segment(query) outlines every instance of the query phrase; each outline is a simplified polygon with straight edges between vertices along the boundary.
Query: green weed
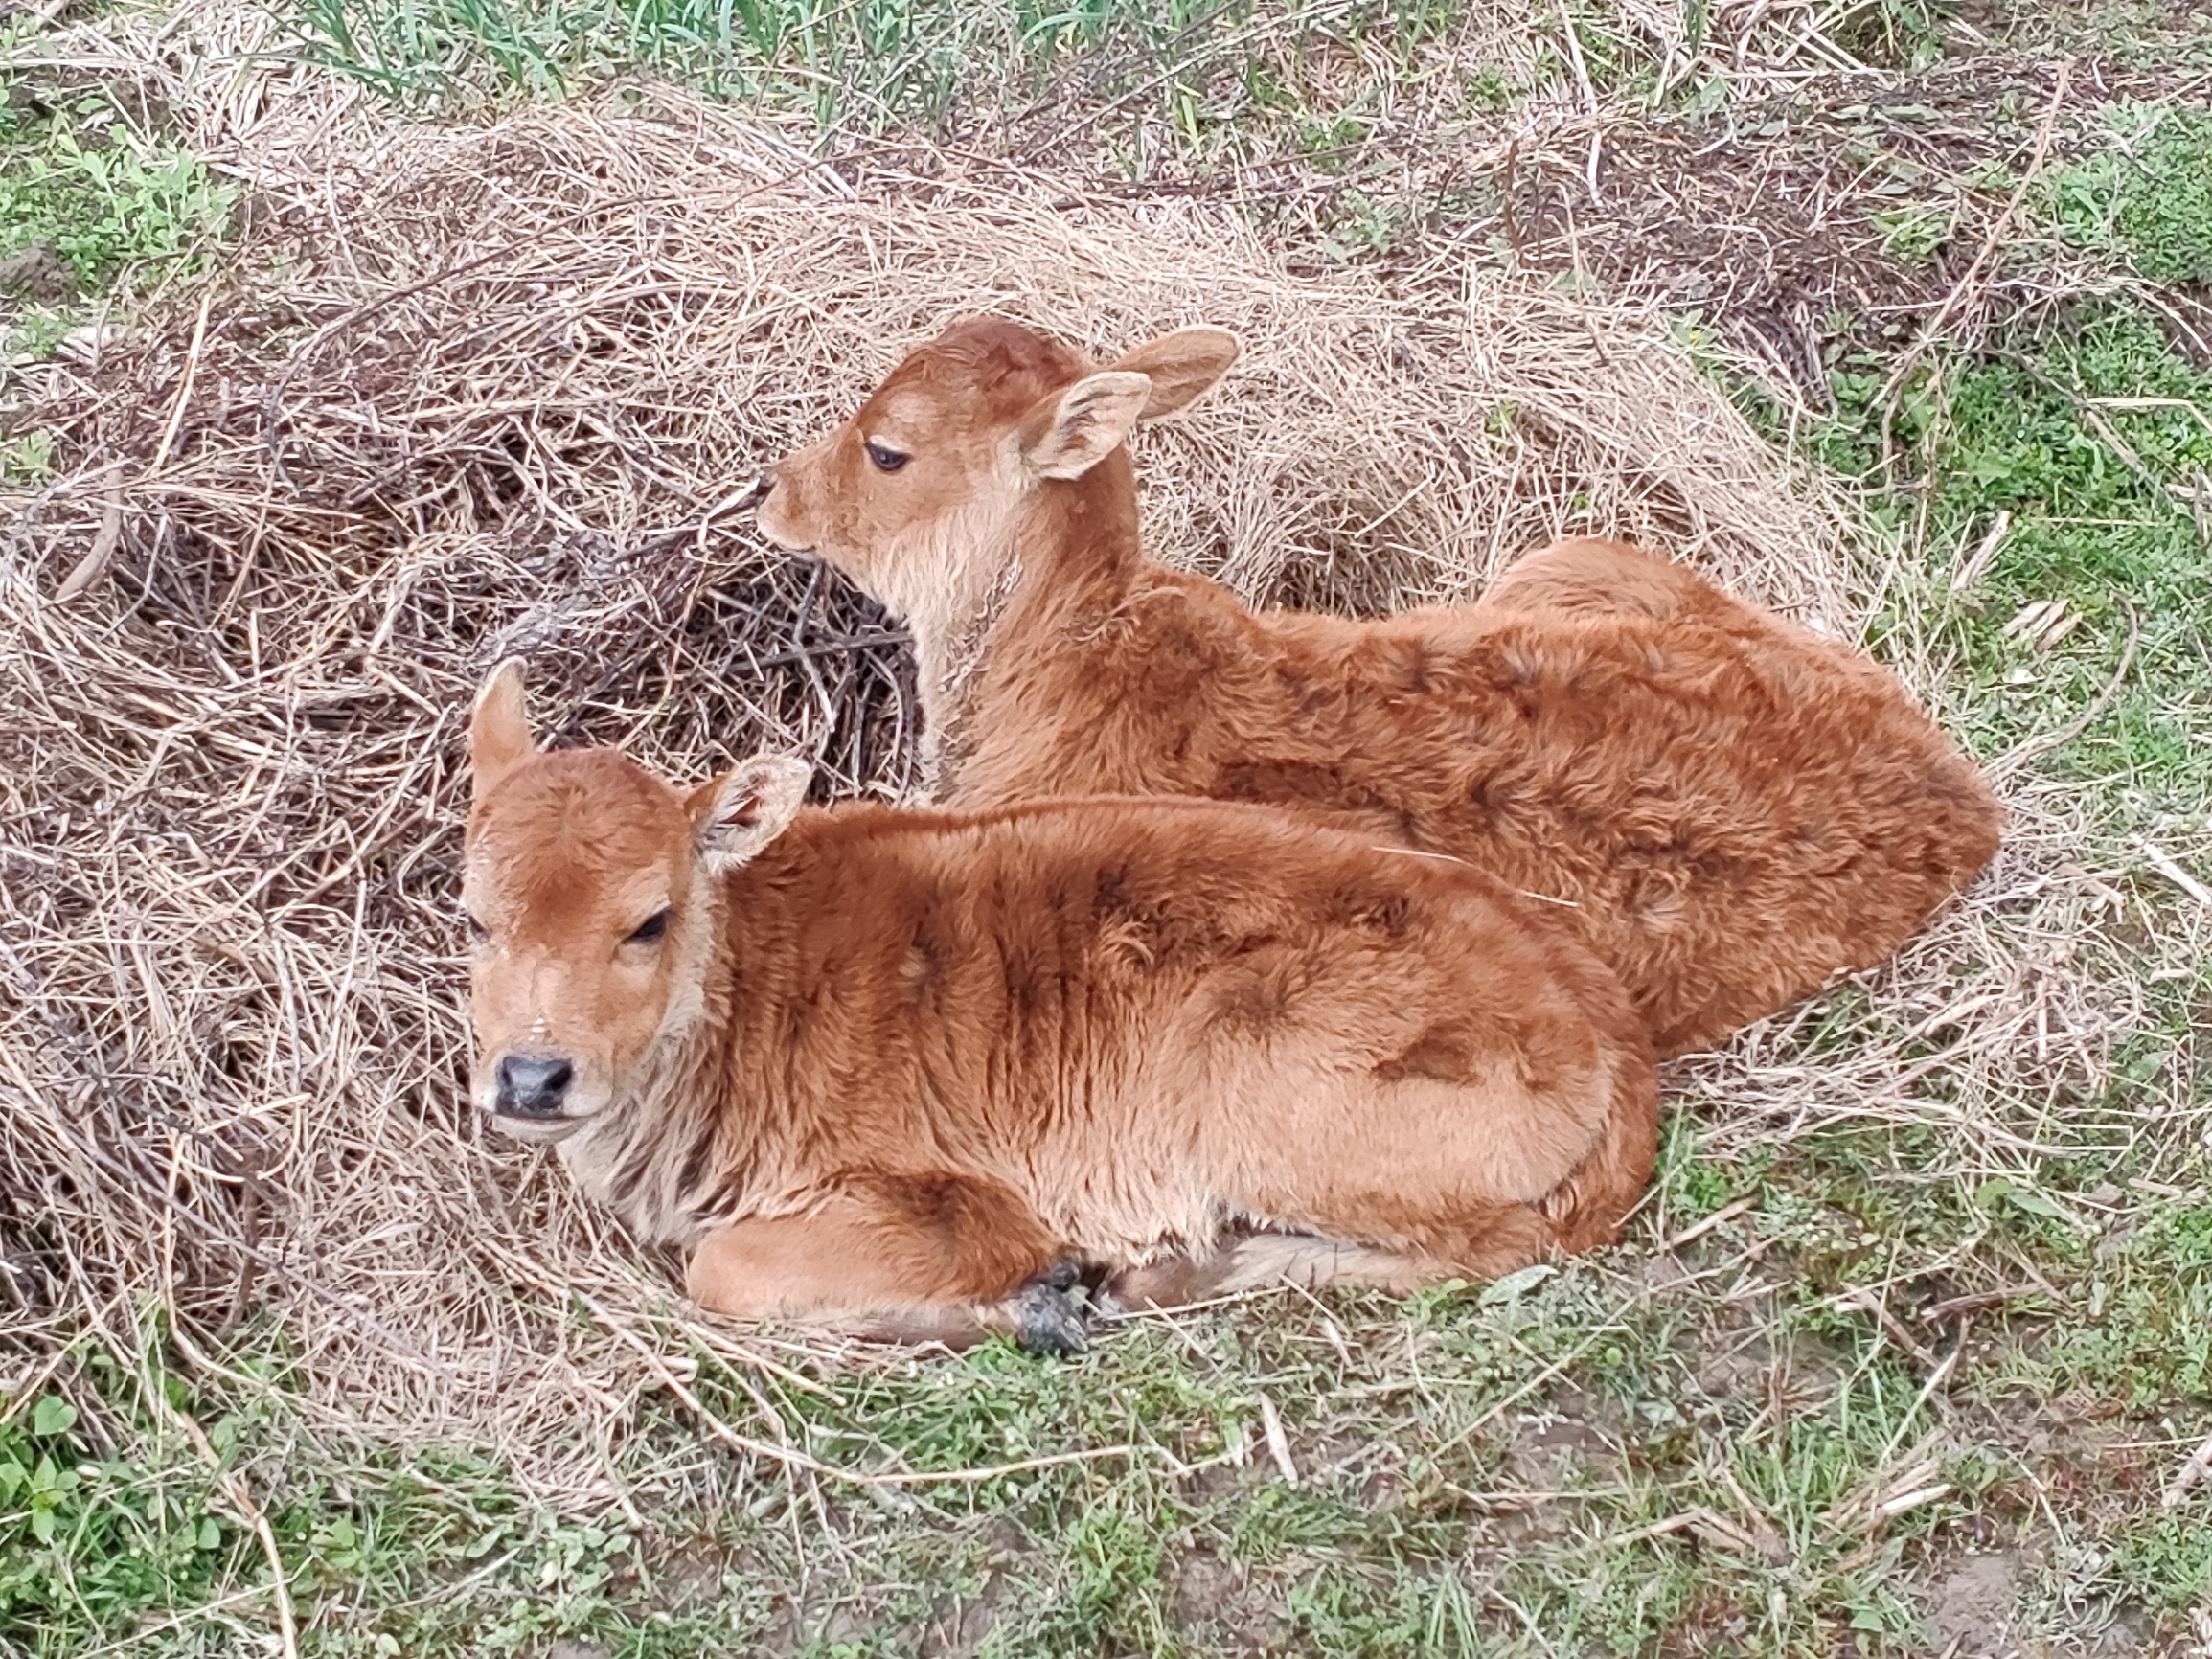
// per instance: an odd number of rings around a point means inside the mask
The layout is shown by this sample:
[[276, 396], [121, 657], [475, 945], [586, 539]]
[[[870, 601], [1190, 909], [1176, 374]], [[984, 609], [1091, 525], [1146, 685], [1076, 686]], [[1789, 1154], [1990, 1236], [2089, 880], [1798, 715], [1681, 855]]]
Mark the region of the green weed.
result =
[[200, 271], [226, 238], [239, 189], [211, 173], [204, 164], [166, 140], [140, 132], [120, 119], [104, 96], [90, 93], [41, 119], [11, 118], [0, 130], [0, 256], [42, 242], [62, 260], [81, 291], [100, 291], [124, 279], [138, 288]]
[[2197, 1513], [2163, 1517], [2129, 1532], [2114, 1554], [2119, 1578], [2157, 1604], [2183, 1608], [2212, 1597], [2212, 1524], [2201, 1512]]
[[1953, 225], [1950, 216], [1932, 207], [1914, 205], [1872, 213], [1870, 216], [1881, 236], [1883, 252], [1904, 262], [1922, 265], [1930, 262], [1948, 242]]
[[1733, 1198], [1740, 1174], [1701, 1157], [1699, 1127], [1693, 1114], [1680, 1111], [1668, 1114], [1662, 1121], [1656, 1181], [1670, 1224], [1677, 1230], [1717, 1211]]
[[[34, 429], [0, 440], [0, 484], [34, 486], [52, 476], [55, 434], [42, 429]], [[34, 348], [34, 354], [44, 355]]]
[[1944, 6], [1922, 0], [1878, 0], [1846, 14], [1836, 34], [1836, 42], [1859, 60], [1878, 67], [1899, 69], [1925, 69], [1942, 57], [1946, 18]]
[[24, 1643], [33, 1654], [70, 1652], [150, 1606], [199, 1604], [210, 1599], [240, 1543], [237, 1529], [208, 1511], [205, 1482], [136, 1461], [102, 1458], [83, 1441], [76, 1409], [58, 1395], [47, 1394], [13, 1422], [0, 1428], [0, 1639]]
[[2153, 1411], [2184, 1401], [2212, 1402], [2212, 1210], [2201, 1205], [2158, 1208], [2124, 1237], [2106, 1240], [2083, 1288], [2081, 1317], [2056, 1329], [2041, 1361], [2044, 1386], [2060, 1392], [2074, 1388], [2124, 1402], [2132, 1411]]
[[2114, 105], [2106, 112], [2111, 146], [2101, 153], [2059, 170], [2041, 188], [2042, 215], [2060, 236], [2075, 246], [2115, 253], [2152, 282], [2179, 284], [2212, 285], [2212, 114], [2153, 103]]

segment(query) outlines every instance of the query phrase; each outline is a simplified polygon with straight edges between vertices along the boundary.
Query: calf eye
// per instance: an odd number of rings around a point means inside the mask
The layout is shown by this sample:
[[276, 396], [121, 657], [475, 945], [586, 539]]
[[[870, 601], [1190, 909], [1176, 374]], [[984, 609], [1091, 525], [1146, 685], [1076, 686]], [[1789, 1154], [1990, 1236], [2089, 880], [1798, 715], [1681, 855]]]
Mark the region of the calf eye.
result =
[[490, 932], [472, 914], [465, 912], [465, 919], [471, 941], [478, 945], [490, 943]]
[[667, 907], [650, 917], [628, 935], [624, 943], [641, 944], [656, 942], [662, 938], [672, 918], [673, 911]]
[[904, 466], [910, 459], [909, 455], [886, 447], [878, 443], [869, 443], [864, 446], [872, 464], [878, 469], [885, 472], [895, 472]]

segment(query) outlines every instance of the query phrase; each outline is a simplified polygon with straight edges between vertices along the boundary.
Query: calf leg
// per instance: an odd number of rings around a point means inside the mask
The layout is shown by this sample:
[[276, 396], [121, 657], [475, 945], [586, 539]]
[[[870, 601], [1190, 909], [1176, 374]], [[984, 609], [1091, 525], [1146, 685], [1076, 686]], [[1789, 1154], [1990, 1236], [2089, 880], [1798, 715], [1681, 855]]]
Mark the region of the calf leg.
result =
[[[1647, 1049], [1618, 1050], [1591, 1086], [1601, 1109], [1581, 1153], [1546, 1176], [1541, 1193], [1484, 1191], [1477, 1174], [1490, 1161], [1470, 1159], [1456, 1191], [1449, 1185], [1455, 1162], [1472, 1149], [1467, 1138], [1438, 1136], [1435, 1173], [1369, 1169], [1365, 1200], [1341, 1218], [1329, 1217], [1323, 1230], [1360, 1238], [1363, 1230], [1343, 1226], [1343, 1220], [1366, 1219], [1365, 1236], [1409, 1250], [1457, 1276], [1493, 1278], [1561, 1253], [1576, 1253], [1609, 1243], [1643, 1195], [1654, 1167], [1658, 1120], [1656, 1077]], [[1384, 1097], [1401, 1112], [1420, 1092], [1388, 1089]]]
[[1390, 1249], [1321, 1234], [1261, 1232], [1230, 1239], [1206, 1255], [1169, 1255], [1112, 1275], [1104, 1285], [1104, 1295], [1125, 1307], [1170, 1308], [1287, 1284], [1308, 1289], [1334, 1285], [1378, 1289], [1397, 1296], [1454, 1277], [1492, 1278], [1547, 1257], [1560, 1241], [1534, 1205], [1487, 1206], [1481, 1216], [1463, 1211], [1449, 1216], [1446, 1229], [1458, 1248], [1448, 1257], [1419, 1249]]
[[1444, 1263], [1419, 1253], [1386, 1250], [1323, 1236], [1264, 1232], [1226, 1240], [1208, 1254], [1170, 1254], [1111, 1275], [1103, 1293], [1125, 1307], [1171, 1308], [1288, 1283], [1311, 1289], [1329, 1284], [1356, 1285], [1402, 1294], [1449, 1274]]
[[1069, 1299], [1077, 1276], [1060, 1261], [1055, 1241], [1018, 1195], [996, 1183], [960, 1177], [871, 1175], [839, 1181], [806, 1214], [736, 1220], [706, 1236], [689, 1264], [686, 1286], [694, 1299], [715, 1311], [744, 1319], [778, 1318], [887, 1341], [970, 1345], [992, 1331], [1012, 1331], [1034, 1351], [1077, 1352], [1085, 1344], [1082, 1314]]
[[1656, 1153], [1656, 1078], [1641, 1034], [1623, 1021], [1618, 1044], [1574, 1088], [1528, 1092], [1513, 1111], [1514, 1082], [1495, 1074], [1478, 1085], [1454, 1085], [1436, 1076], [1345, 1078], [1295, 1091], [1277, 1107], [1282, 1120], [1244, 1150], [1240, 1208], [1281, 1224], [1207, 1254], [1169, 1259], [1121, 1273], [1106, 1288], [1124, 1304], [1170, 1306], [1277, 1283], [1355, 1284], [1400, 1292], [1450, 1277], [1491, 1278], [1546, 1259], [1609, 1243], [1649, 1183]]

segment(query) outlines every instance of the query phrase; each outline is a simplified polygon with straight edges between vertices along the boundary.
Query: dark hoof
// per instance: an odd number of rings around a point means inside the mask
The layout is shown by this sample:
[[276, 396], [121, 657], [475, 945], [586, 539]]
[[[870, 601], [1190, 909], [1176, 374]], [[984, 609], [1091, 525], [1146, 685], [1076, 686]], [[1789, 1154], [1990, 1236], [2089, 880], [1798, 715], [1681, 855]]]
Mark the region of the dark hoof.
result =
[[1072, 1260], [1063, 1260], [1056, 1262], [1030, 1282], [1034, 1284], [1042, 1284], [1053, 1290], [1064, 1293], [1072, 1290], [1084, 1280], [1081, 1265]]
[[1084, 1307], [1074, 1293], [1081, 1281], [1080, 1270], [1071, 1262], [1060, 1262], [1023, 1286], [1015, 1299], [1015, 1329], [1019, 1345], [1030, 1352], [1065, 1357], [1087, 1351], [1088, 1328]]

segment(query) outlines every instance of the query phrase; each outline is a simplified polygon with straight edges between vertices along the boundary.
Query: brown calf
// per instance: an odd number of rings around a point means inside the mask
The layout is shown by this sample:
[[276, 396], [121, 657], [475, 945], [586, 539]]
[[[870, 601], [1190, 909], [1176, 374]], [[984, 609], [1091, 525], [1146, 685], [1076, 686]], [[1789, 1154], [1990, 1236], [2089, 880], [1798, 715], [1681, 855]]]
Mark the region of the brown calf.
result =
[[2002, 814], [1973, 768], [1874, 663], [1731, 600], [1691, 572], [1615, 542], [1567, 541], [1520, 561], [1478, 606], [1425, 609], [1368, 624], [1272, 609], [1255, 615], [1217, 583], [1154, 563], [1140, 549], [1134, 475], [1123, 441], [1135, 422], [1176, 411], [1219, 378], [1238, 352], [1233, 336], [1205, 328], [1164, 335], [1105, 370], [1011, 322], [966, 321], [907, 359], [849, 421], [778, 466], [759, 517], [769, 539], [826, 559], [912, 625], [937, 795], [952, 805], [985, 807], [1055, 794], [1182, 794], [1279, 803], [1322, 811], [1376, 839], [1464, 858], [1564, 911], [1626, 984], [1662, 1056], [1699, 1048], [1894, 951], [1994, 855]]
[[967, 815], [862, 807], [801, 810], [806, 766], [763, 757], [686, 795], [611, 749], [538, 752], [524, 722], [518, 664], [490, 680], [475, 709], [464, 896], [476, 939], [471, 976], [475, 1103], [513, 1135], [551, 1144], [588, 1195], [617, 1211], [641, 1237], [688, 1248], [692, 1295], [729, 1315], [836, 1323], [896, 1337], [956, 1339], [1010, 1324], [1038, 1346], [1081, 1341], [1047, 1276], [1065, 1262], [1138, 1271], [1122, 1288], [1135, 1298], [1292, 1277], [1403, 1287], [1448, 1274], [1489, 1275], [1610, 1239], [1650, 1178], [1657, 1093], [1648, 1042], [1616, 980], [1564, 930], [1458, 862], [1410, 855], [1256, 807], [1149, 800], [1061, 801]]

